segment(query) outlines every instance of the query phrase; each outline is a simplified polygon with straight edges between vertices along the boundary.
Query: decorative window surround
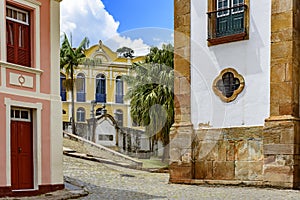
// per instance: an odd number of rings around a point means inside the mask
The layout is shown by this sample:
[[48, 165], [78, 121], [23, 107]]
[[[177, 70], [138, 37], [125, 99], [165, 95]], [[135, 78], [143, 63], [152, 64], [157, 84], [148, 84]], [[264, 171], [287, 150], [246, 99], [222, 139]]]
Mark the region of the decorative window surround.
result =
[[[26, 67], [19, 65], [11, 63], [7, 63], [7, 62], [0, 61], [1, 77], [1, 86], [5, 86], [9, 84], [7, 79], [6, 78], [7, 69], [10, 69], [17, 70], [17, 71], [30, 73], [34, 75], [35, 75], [35, 84], [36, 92], [40, 93], [40, 79], [41, 75], [43, 72], [43, 70], [27, 67]], [[33, 88], [35, 86], [31, 84], [29, 88]]]
[[208, 10], [207, 14], [208, 20], [208, 46], [221, 44], [231, 42], [249, 39], [249, 10], [250, 0], [244, 0], [243, 3], [232, 0], [208, 0]]
[[2, 67], [3, 67], [7, 68], [21, 71], [31, 73], [33, 73], [37, 75], [41, 75], [43, 72], [44, 71], [39, 69], [26, 67], [20, 65], [6, 62], [2, 61], [0, 61], [1, 68]]
[[[41, 171], [42, 167], [41, 158], [42, 157], [41, 152], [42, 145], [41, 142], [41, 123], [42, 125], [41, 120], [42, 119], [41, 115], [43, 107], [43, 103], [32, 103], [24, 102], [13, 100], [9, 98], [5, 98], [4, 103], [6, 107], [6, 116], [11, 116], [11, 109], [15, 107], [22, 108], [30, 109], [33, 111], [32, 114], [31, 120], [33, 120], [33, 126], [34, 142], [33, 140], [34, 148], [34, 174], [34, 187], [36, 190], [41, 183], [42, 181], [42, 176]], [[10, 163], [11, 158], [10, 151], [6, 151], [6, 160], [7, 182], [10, 186], [11, 184], [11, 161]], [[11, 137], [10, 132], [11, 134], [10, 120], [6, 120], [6, 144], [8, 145], [8, 149], [10, 149], [11, 139], [10, 140]]]
[[213, 90], [217, 96], [219, 96], [221, 100], [227, 103], [230, 102], [234, 101], [238, 95], [239, 94], [241, 93], [244, 87], [245, 83], [244, 79], [235, 69], [231, 68], [227, 68], [223, 70], [222, 71], [214, 81], [213, 84]]
[[[30, 16], [34, 23], [32, 26], [31, 30], [34, 37], [31, 37], [32, 43], [31, 41], [33, 55], [31, 55], [32, 64], [31, 67], [39, 70], [40, 68], [40, 9], [41, 3], [35, 0], [7, 0], [5, 4], [5, 1], [0, 1], [0, 13], [6, 13], [6, 4], [8, 3], [13, 6], [15, 5], [16, 6], [21, 5], [23, 6], [30, 11], [31, 11], [32, 15]], [[6, 25], [6, 20], [4, 20], [7, 17], [4, 15], [2, 15], [3, 20], [1, 20], [0, 21], [0, 27], [4, 27], [5, 29], [5, 30], [4, 30], [0, 32], [0, 43], [5, 44], [6, 44]], [[0, 54], [0, 62], [6, 62], [7, 60], [7, 56], [6, 45], [1, 45]]]

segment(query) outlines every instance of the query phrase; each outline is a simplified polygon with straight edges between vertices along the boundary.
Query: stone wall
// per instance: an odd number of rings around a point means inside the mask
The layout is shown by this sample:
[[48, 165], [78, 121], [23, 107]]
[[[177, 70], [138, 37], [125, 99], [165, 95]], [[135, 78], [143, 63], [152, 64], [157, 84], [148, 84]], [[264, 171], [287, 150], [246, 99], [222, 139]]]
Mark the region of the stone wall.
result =
[[299, 123], [291, 119], [288, 123], [285, 119], [281, 121], [267, 121], [265, 126], [242, 127], [220, 128], [202, 128], [195, 130], [192, 136], [192, 141], [190, 145], [184, 144], [190, 148], [191, 155], [187, 154], [181, 154], [180, 158], [182, 162], [172, 163], [170, 167], [170, 182], [176, 183], [197, 184], [213, 184], [236, 185], [267, 186], [298, 189], [300, 177], [299, 168], [300, 158], [299, 154], [300, 148], [296, 141], [300, 141], [299, 134], [294, 134], [294, 131], [299, 132]]
[[271, 15], [271, 45], [270, 82], [270, 117], [266, 119], [263, 127], [246, 127], [215, 129], [211, 128], [204, 128], [194, 131], [191, 122], [191, 96], [190, 79], [191, 75], [190, 56], [190, 40], [191, 22], [190, 18], [191, 4], [190, 0], [174, 0], [174, 45], [175, 55], [174, 60], [175, 78], [174, 82], [175, 104], [175, 121], [170, 134], [170, 182], [177, 183], [189, 183], [236, 184], [259, 185], [286, 188], [295, 188], [300, 189], [300, 141], [299, 90], [300, 78], [299, 74], [300, 60], [300, 0], [272, 0]]
[[299, 90], [300, 42], [300, 0], [272, 0], [271, 31], [271, 65], [270, 94], [270, 117], [265, 122], [263, 134], [264, 138], [264, 155], [265, 159], [263, 172], [265, 185], [290, 188], [300, 188], [300, 140], [299, 97]]
[[244, 127], [216, 129], [204, 128], [206, 129], [200, 129], [195, 131], [194, 146], [194, 179], [201, 179], [213, 183], [213, 180], [223, 180], [225, 184], [227, 179], [230, 184], [234, 184], [247, 183], [251, 181], [260, 182], [251, 184], [261, 184], [263, 167], [263, 141], [262, 134], [263, 129], [262, 125], [257, 127]]
[[291, 116], [289, 120], [286, 116], [281, 119], [278, 117], [273, 118], [269, 118], [266, 122], [264, 128], [263, 134], [264, 140], [264, 144], [263, 148], [264, 158], [263, 178], [265, 185], [272, 186], [290, 188], [300, 188], [300, 146], [299, 121]]
[[190, 59], [190, 51], [191, 43], [190, 45], [191, 23], [190, 16], [191, 4], [190, 0], [174, 0], [174, 69], [175, 73], [174, 82], [174, 98], [175, 122], [172, 127], [170, 133], [170, 181], [175, 182], [178, 180], [191, 179], [191, 140], [193, 133], [193, 126], [191, 122], [191, 93], [190, 82], [191, 78]]

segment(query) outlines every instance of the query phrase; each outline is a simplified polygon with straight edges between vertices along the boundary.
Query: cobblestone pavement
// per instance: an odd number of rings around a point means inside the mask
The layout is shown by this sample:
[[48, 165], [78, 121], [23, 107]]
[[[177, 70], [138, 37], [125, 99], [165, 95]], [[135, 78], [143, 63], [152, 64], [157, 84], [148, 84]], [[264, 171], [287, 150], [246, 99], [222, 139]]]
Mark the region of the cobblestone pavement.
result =
[[241, 199], [245, 200], [258, 199], [271, 199], [269, 200], [284, 199], [286, 200], [291, 199], [300, 200], [300, 191], [292, 190], [284, 190], [260, 188], [244, 187], [198, 186], [194, 185], [168, 184], [169, 175], [165, 173], [152, 173], [120, 167], [112, 165], [98, 163], [85, 160], [64, 156], [64, 175], [74, 182], [88, 190], [90, 194], [82, 199], [99, 199], [103, 200], [107, 199], [111, 200], [113, 199], [130, 200], [165, 199], [195, 200], [204, 199]]

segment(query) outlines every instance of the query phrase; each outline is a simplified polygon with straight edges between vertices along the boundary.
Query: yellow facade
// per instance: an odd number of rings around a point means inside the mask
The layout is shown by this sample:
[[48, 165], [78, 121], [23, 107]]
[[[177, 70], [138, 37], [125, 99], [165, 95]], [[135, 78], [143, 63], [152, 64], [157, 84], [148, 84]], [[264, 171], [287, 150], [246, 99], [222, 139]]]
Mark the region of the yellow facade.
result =
[[[144, 57], [125, 58], [118, 56], [118, 53], [114, 52], [106, 46], [100, 41], [99, 44], [93, 46], [86, 50], [85, 53], [86, 57], [82, 64], [75, 69], [74, 74], [75, 79], [74, 97], [75, 105], [74, 110], [75, 124], [82, 123], [86, 124], [88, 119], [92, 118], [92, 101], [97, 99], [97, 103], [94, 107], [94, 115], [97, 115], [97, 109], [101, 109], [105, 105], [108, 113], [116, 118], [117, 113], [122, 114], [121, 118], [122, 126], [131, 128], [132, 124], [130, 117], [130, 102], [122, 97], [127, 93], [127, 86], [125, 82], [121, 81], [123, 83], [116, 84], [122, 79], [116, 80], [119, 78], [130, 73], [129, 69], [133, 62], [143, 61]], [[64, 129], [70, 123], [72, 114], [71, 113], [71, 92], [66, 90], [64, 98], [64, 91], [61, 91], [63, 106], [63, 117]], [[62, 83], [65, 78], [65, 74], [63, 70], [61, 72], [61, 88], [64, 84]]]

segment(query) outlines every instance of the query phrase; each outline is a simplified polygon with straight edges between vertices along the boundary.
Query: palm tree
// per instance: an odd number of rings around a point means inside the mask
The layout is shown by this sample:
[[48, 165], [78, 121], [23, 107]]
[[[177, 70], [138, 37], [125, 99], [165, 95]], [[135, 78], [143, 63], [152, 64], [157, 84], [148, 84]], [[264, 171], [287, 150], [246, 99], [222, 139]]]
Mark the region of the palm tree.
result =
[[147, 63], [155, 63], [164, 64], [171, 68], [174, 68], [174, 47], [170, 44], [163, 44], [162, 46], [162, 50], [157, 47], [153, 47], [150, 49], [150, 53], [146, 56], [145, 61]]
[[131, 69], [132, 75], [122, 77], [127, 82], [129, 89], [125, 97], [130, 100], [131, 112], [131, 116], [133, 121], [138, 124], [146, 127], [146, 133], [150, 134], [150, 135], [154, 141], [161, 140], [164, 147], [164, 151], [163, 160], [167, 159], [169, 154], [168, 148], [169, 140], [169, 132], [171, 127], [174, 122], [174, 92], [173, 94], [174, 86], [173, 81], [174, 81], [173, 58], [173, 45], [165, 45], [162, 50], [155, 47], [151, 48], [150, 52], [146, 57], [146, 63], [134, 63]]
[[76, 135], [74, 115], [75, 117], [74, 110], [74, 80], [75, 82], [74, 75], [74, 68], [78, 67], [78, 66], [82, 61], [82, 60], [85, 56], [84, 51], [88, 45], [89, 44], [89, 40], [85, 37], [77, 48], [73, 48], [70, 43], [66, 35], [67, 34], [64, 34], [62, 43], [60, 51], [60, 68], [64, 70], [67, 76], [66, 77], [66, 89], [68, 89], [71, 91], [72, 111], [71, 115], [72, 115], [71, 119], [72, 127], [72, 133]]

